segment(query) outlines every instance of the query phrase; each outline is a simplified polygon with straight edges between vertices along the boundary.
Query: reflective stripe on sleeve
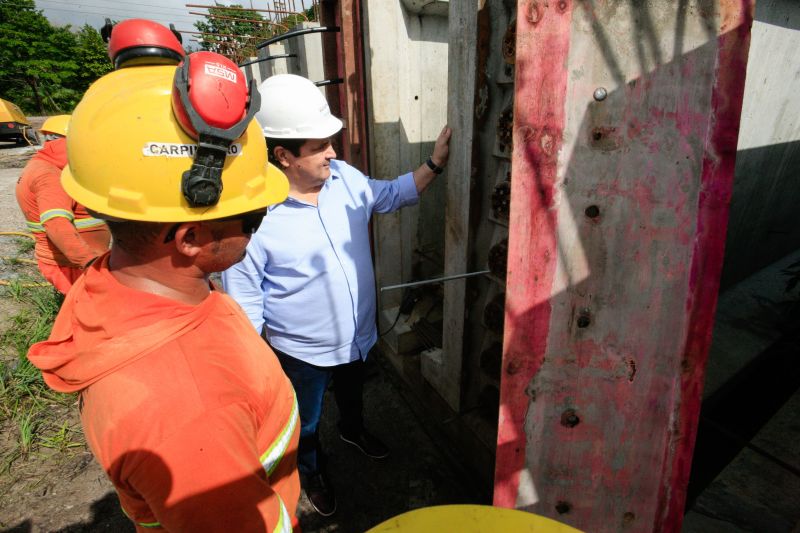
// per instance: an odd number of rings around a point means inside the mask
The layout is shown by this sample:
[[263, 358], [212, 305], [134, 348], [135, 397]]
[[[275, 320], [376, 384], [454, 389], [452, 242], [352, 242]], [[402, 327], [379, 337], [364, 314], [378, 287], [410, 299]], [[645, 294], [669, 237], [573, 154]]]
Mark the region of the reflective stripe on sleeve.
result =
[[54, 218], [61, 217], [66, 218], [72, 222], [75, 228], [79, 230], [97, 227], [104, 225], [106, 221], [95, 218], [84, 218], [76, 219], [61, 212], [62, 210], [51, 210], [41, 214], [41, 222], [37, 222], [26, 220], [26, 227], [33, 233], [42, 233], [46, 232], [44, 225], [44, 222], [48, 221]]
[[41, 223], [29, 221], [26, 220], [26, 225], [29, 230], [33, 233], [44, 233], [45, 231], [44, 227]]
[[105, 224], [105, 221], [100, 219], [94, 218], [83, 218], [79, 219], [76, 219], [72, 222], [77, 229], [85, 229], [87, 228], [101, 226]]
[[128, 513], [124, 508], [125, 507], [119, 506], [125, 516], [129, 519], [134, 522], [139, 526], [145, 528], [162, 528], [160, 522], [136, 522]]
[[51, 219], [59, 217], [67, 218], [69, 221], [73, 221], [75, 217], [72, 211], [64, 209], [51, 209], [41, 213], [39, 219], [40, 217], [40, 223], [44, 224], [46, 222]]
[[299, 419], [297, 399], [293, 392], [293, 401], [292, 410], [289, 419], [280, 433], [266, 452], [262, 454], [260, 460], [265, 470], [269, 476], [273, 473], [286, 451]]

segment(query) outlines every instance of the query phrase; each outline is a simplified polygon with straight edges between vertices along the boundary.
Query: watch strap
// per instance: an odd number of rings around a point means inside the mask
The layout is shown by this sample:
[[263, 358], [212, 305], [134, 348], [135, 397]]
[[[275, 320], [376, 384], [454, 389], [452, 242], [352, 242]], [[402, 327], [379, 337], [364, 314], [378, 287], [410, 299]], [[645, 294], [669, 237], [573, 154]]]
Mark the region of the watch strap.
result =
[[444, 168], [438, 166], [434, 163], [430, 157], [426, 160], [426, 164], [430, 169], [432, 171], [436, 174], [441, 174], [444, 170]]

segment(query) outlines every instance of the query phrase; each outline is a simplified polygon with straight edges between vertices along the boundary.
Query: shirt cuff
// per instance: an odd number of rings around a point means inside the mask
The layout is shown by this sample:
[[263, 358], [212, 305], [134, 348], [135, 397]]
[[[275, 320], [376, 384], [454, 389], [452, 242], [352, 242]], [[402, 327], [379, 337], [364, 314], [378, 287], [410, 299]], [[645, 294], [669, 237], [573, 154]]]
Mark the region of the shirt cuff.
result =
[[418, 203], [419, 195], [413, 176], [413, 171], [398, 177], [399, 190], [399, 194], [402, 205], [408, 205]]

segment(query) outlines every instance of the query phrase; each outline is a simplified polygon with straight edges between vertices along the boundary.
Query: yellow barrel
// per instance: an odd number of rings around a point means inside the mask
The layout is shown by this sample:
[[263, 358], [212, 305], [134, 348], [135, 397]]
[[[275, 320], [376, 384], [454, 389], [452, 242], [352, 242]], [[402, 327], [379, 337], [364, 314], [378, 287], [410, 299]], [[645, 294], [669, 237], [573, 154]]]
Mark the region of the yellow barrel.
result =
[[416, 533], [438, 533], [457, 532], [461, 533], [514, 532], [555, 533], [581, 533], [579, 530], [545, 517], [523, 511], [482, 505], [444, 505], [413, 510], [391, 518], [367, 531], [367, 533], [411, 532]]

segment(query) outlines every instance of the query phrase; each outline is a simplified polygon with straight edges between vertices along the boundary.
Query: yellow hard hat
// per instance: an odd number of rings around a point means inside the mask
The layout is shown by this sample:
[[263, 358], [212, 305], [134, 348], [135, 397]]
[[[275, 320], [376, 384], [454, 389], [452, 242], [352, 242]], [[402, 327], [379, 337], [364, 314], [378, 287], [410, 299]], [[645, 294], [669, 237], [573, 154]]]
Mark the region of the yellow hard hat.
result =
[[567, 525], [545, 517], [523, 511], [482, 505], [442, 505], [412, 510], [389, 519], [370, 529], [365, 533], [437, 533], [445, 531], [457, 531], [461, 533], [493, 533], [520, 532], [524, 531], [542, 533], [581, 533], [581, 531]]
[[66, 136], [68, 129], [70, 119], [70, 115], [57, 115], [48, 117], [40, 128], [40, 132], [51, 133]]
[[[94, 83], [73, 112], [67, 144], [69, 164], [64, 168], [61, 178], [64, 189], [75, 200], [100, 216], [111, 219], [160, 222], [179, 222], [217, 219], [257, 210], [284, 200], [288, 193], [288, 181], [280, 170], [267, 162], [267, 148], [256, 120], [250, 120], [243, 132], [229, 147], [221, 168], [222, 190], [218, 197], [204, 206], [192, 206], [182, 190], [182, 177], [190, 168], [194, 171], [195, 154], [200, 150], [197, 141], [185, 131], [172, 109], [173, 83], [177, 78], [175, 65], [157, 65], [122, 69], [109, 73]], [[196, 61], [195, 67], [202, 68]]]

